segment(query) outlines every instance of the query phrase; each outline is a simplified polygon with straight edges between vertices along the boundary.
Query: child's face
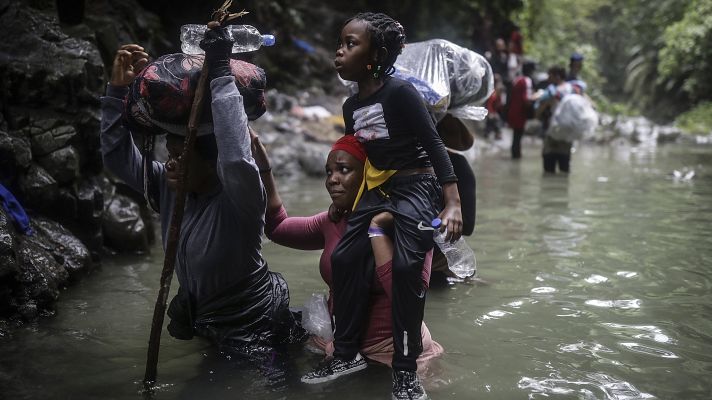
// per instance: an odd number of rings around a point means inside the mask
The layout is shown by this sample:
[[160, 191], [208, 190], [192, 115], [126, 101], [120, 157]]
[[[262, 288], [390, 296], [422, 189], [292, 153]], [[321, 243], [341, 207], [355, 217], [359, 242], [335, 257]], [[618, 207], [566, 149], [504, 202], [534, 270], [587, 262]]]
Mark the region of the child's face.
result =
[[367, 22], [360, 20], [352, 20], [346, 25], [342, 29], [337, 45], [336, 55], [334, 61], [335, 68], [342, 79], [356, 82], [369, 78], [372, 72], [367, 69], [368, 64], [374, 65], [373, 57], [371, 53], [370, 44], [370, 35], [367, 30]]

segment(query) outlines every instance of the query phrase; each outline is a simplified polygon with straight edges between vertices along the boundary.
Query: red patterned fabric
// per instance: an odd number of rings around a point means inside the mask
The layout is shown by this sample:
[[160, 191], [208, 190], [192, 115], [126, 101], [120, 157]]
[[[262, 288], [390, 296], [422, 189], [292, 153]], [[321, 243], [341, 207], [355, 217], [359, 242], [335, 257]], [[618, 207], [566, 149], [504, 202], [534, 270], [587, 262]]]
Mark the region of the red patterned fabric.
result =
[[[124, 116], [129, 128], [138, 129], [148, 133], [164, 133], [164, 131], [180, 135], [186, 135], [186, 128], [204, 59], [204, 55], [188, 55], [181, 53], [163, 55], [143, 69], [129, 87], [129, 92], [125, 100], [125, 109]], [[243, 97], [245, 111], [249, 120], [255, 120], [266, 111], [264, 92], [266, 85], [266, 76], [262, 69], [252, 64], [237, 60], [231, 60], [231, 68], [238, 88]], [[210, 91], [207, 90], [197, 134], [212, 134], [212, 116], [210, 106]]]
[[351, 135], [343, 135], [340, 139], [336, 141], [332, 147], [331, 151], [339, 150], [343, 150], [357, 158], [360, 162], [365, 162], [367, 156], [363, 145], [359, 142], [355, 136]]

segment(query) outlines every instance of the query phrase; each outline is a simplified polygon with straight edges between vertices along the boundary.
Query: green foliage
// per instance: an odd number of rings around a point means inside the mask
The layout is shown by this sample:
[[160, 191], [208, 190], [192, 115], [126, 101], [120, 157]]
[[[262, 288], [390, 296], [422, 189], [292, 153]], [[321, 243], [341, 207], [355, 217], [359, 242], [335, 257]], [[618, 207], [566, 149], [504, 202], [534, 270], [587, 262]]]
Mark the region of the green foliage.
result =
[[712, 48], [712, 0], [630, 0], [622, 2], [615, 0], [527, 0], [516, 17], [524, 28], [528, 53], [546, 66], [565, 63], [569, 53], [575, 49], [586, 56], [582, 77], [589, 83], [589, 94], [603, 104], [615, 104], [627, 102], [655, 119], [669, 119], [700, 102], [712, 99]]
[[701, 134], [708, 134], [712, 133], [712, 102], [702, 102], [692, 109], [680, 115], [674, 122], [684, 131], [688, 133]]
[[682, 19], [672, 24], [665, 29], [663, 37], [665, 46], [660, 50], [658, 69], [660, 82], [669, 82], [668, 85], [672, 87], [678, 87], [694, 100], [707, 97], [712, 89], [712, 49], [709, 45], [712, 38], [712, 0], [693, 0], [688, 6]]

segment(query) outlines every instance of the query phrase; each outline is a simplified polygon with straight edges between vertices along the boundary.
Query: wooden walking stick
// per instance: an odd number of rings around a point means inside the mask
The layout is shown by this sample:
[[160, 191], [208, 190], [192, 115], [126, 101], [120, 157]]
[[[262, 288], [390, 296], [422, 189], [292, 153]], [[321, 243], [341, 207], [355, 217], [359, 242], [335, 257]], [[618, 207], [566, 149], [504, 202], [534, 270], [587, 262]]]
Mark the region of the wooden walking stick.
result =
[[[164, 264], [160, 279], [159, 293], [155, 305], [149, 341], [145, 374], [143, 383], [146, 390], [150, 391], [156, 381], [158, 357], [161, 335], [171, 281], [175, 265], [175, 261], [183, 216], [186, 196], [185, 188], [188, 168], [192, 157], [198, 122], [202, 113], [204, 96], [207, 85], [208, 71], [207, 63], [203, 63], [198, 85], [192, 105], [181, 159], [178, 166], [179, 170], [175, 202], [168, 234], [165, 252]], [[226, 0], [221, 7], [214, 12], [209, 27], [221, 25], [230, 20], [246, 14], [248, 12], [230, 13], [226, 10], [232, 5], [232, 0]]]

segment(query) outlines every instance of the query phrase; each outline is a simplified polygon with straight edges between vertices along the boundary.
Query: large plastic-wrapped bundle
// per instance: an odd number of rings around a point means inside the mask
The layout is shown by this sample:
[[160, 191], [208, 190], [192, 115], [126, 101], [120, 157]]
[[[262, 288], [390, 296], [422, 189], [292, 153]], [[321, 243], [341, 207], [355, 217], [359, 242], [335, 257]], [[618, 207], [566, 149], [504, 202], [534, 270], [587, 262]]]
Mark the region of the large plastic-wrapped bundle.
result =
[[[447, 112], [457, 118], [473, 120], [484, 120], [488, 111], [482, 106], [494, 90], [493, 72], [490, 65], [484, 57], [473, 51], [442, 39], [435, 39], [421, 42], [408, 43], [394, 65], [396, 70], [394, 76], [411, 82], [423, 97], [430, 111], [439, 122]], [[356, 91], [356, 83], [343, 81], [352, 91]]]
[[598, 116], [588, 99], [578, 94], [568, 94], [559, 103], [551, 118], [551, 124], [546, 134], [554, 139], [572, 142], [580, 138], [584, 135], [592, 132], [598, 124]]
[[413, 83], [423, 96], [434, 115], [439, 120], [447, 113], [462, 119], [483, 120], [486, 116], [487, 112], [485, 108], [481, 107], [494, 90], [493, 74], [490, 65], [484, 57], [475, 52], [443, 39], [433, 39], [428, 41], [408, 43], [395, 63], [396, 71], [394, 75]]
[[[139, 73], [130, 86], [125, 102], [125, 120], [130, 128], [139, 130], [145, 133], [154, 134], [169, 132], [174, 134], [185, 135], [192, 106], [205, 56], [177, 53], [162, 56], [150, 63]], [[246, 62], [237, 60], [230, 60], [230, 67], [238, 88], [243, 97], [244, 108], [249, 120], [255, 120], [266, 111], [264, 92], [266, 84], [266, 77], [262, 68]], [[208, 89], [197, 131], [199, 136], [212, 133], [212, 115], [210, 105], [210, 90]]]

